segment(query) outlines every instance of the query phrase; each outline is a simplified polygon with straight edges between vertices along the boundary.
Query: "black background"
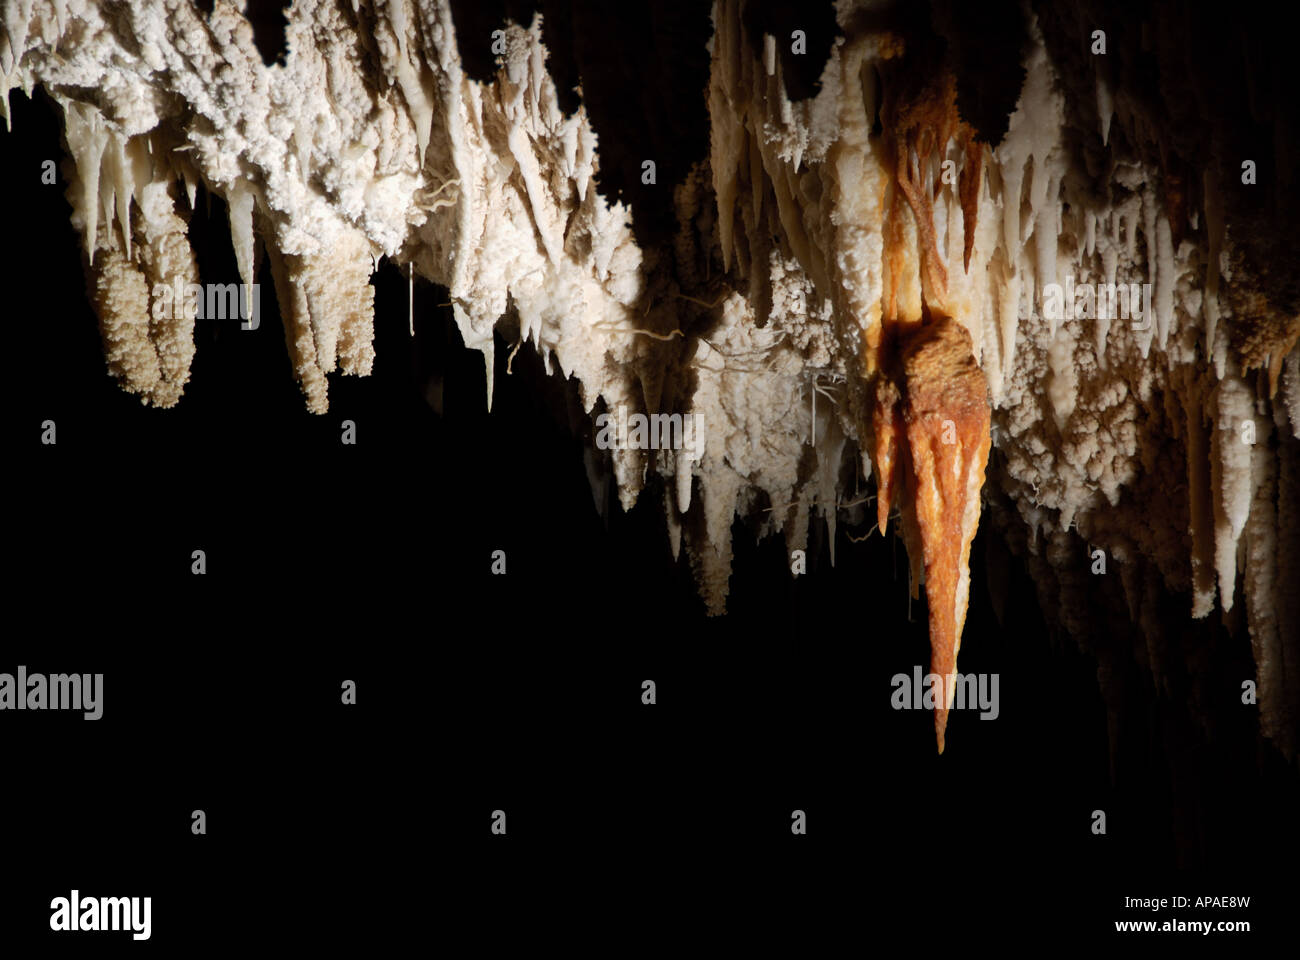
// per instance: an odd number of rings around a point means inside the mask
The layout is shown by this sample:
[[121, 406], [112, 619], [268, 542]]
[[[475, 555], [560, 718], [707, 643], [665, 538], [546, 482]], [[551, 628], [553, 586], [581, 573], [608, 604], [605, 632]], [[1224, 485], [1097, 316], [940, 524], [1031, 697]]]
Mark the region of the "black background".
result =
[[[627, 515], [605, 494], [603, 521], [583, 467], [583, 437], [569, 427], [577, 386], [546, 375], [527, 346], [505, 372], [509, 344], [498, 336], [495, 403], [487, 413], [481, 355], [463, 349], [441, 289], [416, 283], [415, 338], [407, 336], [407, 280], [386, 261], [375, 276], [378, 361], [370, 379], [331, 377], [329, 414], [308, 415], [292, 378], [268, 270], [262, 265], [262, 327], [247, 333], [234, 321], [199, 321], [192, 379], [176, 410], [147, 409], [107, 377], [63, 189], [40, 184], [41, 160], [62, 158], [53, 105], [12, 94], [14, 133], [0, 134], [0, 168], [8, 188], [0, 274], [6, 342], [7, 614], [0, 671], [105, 673], [103, 720], [56, 712], [0, 713], [0, 934], [5, 944], [167, 950], [271, 942], [437, 943], [462, 933], [484, 947], [522, 934], [577, 946], [609, 924], [636, 942], [686, 918], [711, 917], [722, 939], [772, 929], [924, 943], [1015, 942], [1028, 930], [1072, 941], [1107, 936], [1129, 896], [1247, 895], [1252, 936], [1276, 935], [1295, 885], [1297, 777], [1257, 735], [1253, 707], [1204, 736], [1130, 664], [1129, 699], [1113, 759], [1093, 660], [1050, 640], [1024, 569], [1014, 566], [1003, 625], [992, 615], [983, 563], [987, 528], [976, 540], [961, 670], [1000, 674], [1001, 717], [952, 714], [945, 756], [936, 756], [931, 714], [890, 709], [890, 677], [929, 660], [923, 600], [908, 606], [905, 556], [893, 536], [851, 543], [841, 524], [833, 568], [824, 529], [813, 531], [809, 575], [792, 580], [783, 544], [737, 524], [728, 616], [706, 619], [685, 560], [672, 561], [655, 485]], [[152, 896], [154, 936], [49, 934], [49, 900], [76, 888], [88, 896]], [[201, 192], [190, 230], [205, 283], [237, 280], [222, 202]], [[507, 811], [508, 836], [490, 835], [490, 812]], [[807, 811], [808, 836], [790, 835], [793, 809]], [[1108, 835], [1092, 836], [1090, 812], [1107, 810]], [[42, 420], [57, 421], [58, 445], [40, 445]], [[206, 810], [208, 835], [190, 834], [191, 810]], [[207, 575], [189, 573], [194, 548], [207, 551]], [[358, 705], [340, 704], [340, 683], [357, 682]], [[642, 680], [657, 681], [658, 704], [641, 704]], [[357, 445], [339, 443], [343, 419], [356, 421]], [[507, 575], [490, 574], [494, 549], [507, 551]], [[1241, 678], [1222, 677], [1225, 701]]]

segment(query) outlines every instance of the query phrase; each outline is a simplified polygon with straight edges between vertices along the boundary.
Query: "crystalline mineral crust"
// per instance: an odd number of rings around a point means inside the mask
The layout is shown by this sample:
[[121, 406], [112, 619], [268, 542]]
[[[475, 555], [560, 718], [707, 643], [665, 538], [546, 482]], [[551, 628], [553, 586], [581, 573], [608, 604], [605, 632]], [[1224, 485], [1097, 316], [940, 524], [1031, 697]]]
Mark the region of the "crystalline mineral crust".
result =
[[[705, 443], [692, 450], [613, 449], [611, 463], [625, 509], [657, 474], [675, 552], [684, 542], [708, 611], [724, 611], [736, 514], [802, 549], [812, 520], [865, 525], [870, 477], [881, 531], [895, 517], [910, 556], [913, 594], [926, 587], [934, 673], [955, 671], [969, 589], [970, 545], [982, 513], [1031, 564], [1045, 611], [1109, 667], [1089, 598], [1088, 566], [1100, 550], [1117, 573], [1144, 662], [1159, 680], [1177, 639], [1166, 636], [1153, 609], [1168, 593], [1199, 619], [1242, 603], [1257, 666], [1261, 731], [1294, 757], [1300, 720], [1300, 570], [1296, 505], [1300, 500], [1300, 315], [1293, 244], [1270, 250], [1266, 238], [1283, 234], [1265, 204], [1246, 204], [1226, 125], [1207, 123], [1208, 148], [1187, 139], [1188, 122], [1230, 110], [1165, 41], [1112, 36], [1110, 54], [1078, 59], [1089, 43], [1079, 24], [1049, 10], [1024, 15], [1018, 93], [999, 124], [963, 114], [974, 59], [951, 22], [924, 26], [867, 0], [836, 0], [838, 31], [813, 96], [790, 98], [781, 36], [749, 36], [743, 0], [714, 0], [708, 90], [709, 148], [680, 183], [659, 185], [678, 223], [673, 244], [653, 250], [638, 245], [629, 208], [598, 190], [600, 148], [585, 106], [565, 112], [549, 69], [541, 22], [501, 24], [500, 37], [459, 37], [449, 0], [298, 0], [288, 9], [284, 62], [266, 66], [240, 5], [216, 0], [208, 14], [189, 0], [3, 0], [0, 95], [43, 88], [63, 112], [68, 192], [109, 370], [146, 403], [168, 408], [181, 400], [194, 350], [192, 319], [154, 316], [151, 290], [199, 280], [185, 230], [198, 185], [226, 200], [236, 261], [246, 283], [265, 252], [307, 409], [325, 412], [331, 373], [368, 374], [374, 357], [372, 272], [381, 257], [447, 288], [464, 343], [485, 354], [489, 406], [499, 324], [578, 384], [585, 408], [704, 416]], [[1138, 63], [1195, 94], [1166, 100], [1119, 83]], [[461, 63], [464, 42], [497, 44], [494, 79], [473, 80]], [[1250, 108], [1283, 144], [1296, 130], [1260, 91]], [[935, 714], [941, 750], [946, 710]]]

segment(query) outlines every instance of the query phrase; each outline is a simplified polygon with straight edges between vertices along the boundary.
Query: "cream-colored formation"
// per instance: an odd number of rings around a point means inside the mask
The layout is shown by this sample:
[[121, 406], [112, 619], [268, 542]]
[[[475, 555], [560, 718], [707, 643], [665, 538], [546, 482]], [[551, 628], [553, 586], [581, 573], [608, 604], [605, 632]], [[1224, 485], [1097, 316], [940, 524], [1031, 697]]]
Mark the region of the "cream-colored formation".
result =
[[[672, 250], [639, 250], [625, 209], [597, 192], [598, 141], [583, 109], [564, 115], [547, 68], [540, 24], [501, 24], [499, 68], [491, 84], [466, 77], [446, 0], [298, 0], [289, 11], [285, 65], [264, 66], [239, 7], [217, 0], [208, 16], [187, 0], [4, 0], [0, 50], [0, 95], [42, 86], [64, 111], [69, 190], [111, 372], [147, 402], [170, 407], [180, 398], [193, 352], [192, 319], [155, 320], [149, 298], [154, 285], [198, 281], [184, 228], [198, 182], [226, 199], [239, 274], [251, 282], [261, 247], [269, 261], [294, 369], [311, 411], [327, 410], [329, 373], [369, 373], [373, 359], [373, 267], [384, 256], [447, 288], [464, 342], [485, 355], [489, 406], [498, 324], [578, 383], [584, 407], [704, 415], [703, 451], [612, 451], [621, 502], [630, 508], [652, 471], [661, 476], [673, 553], [685, 544], [709, 611], [725, 609], [734, 517], [757, 519], [759, 535], [781, 532], [792, 550], [806, 545], [810, 517], [857, 525], [876, 512], [869, 503], [890, 324], [915, 324], [936, 307], [964, 328], [987, 386], [992, 446], [988, 479], [1022, 523], [1012, 538], [1048, 573], [1038, 586], [1072, 630], [1086, 628], [1076, 571], [1100, 548], [1119, 571], [1134, 621], [1158, 633], [1157, 588], [1185, 595], [1196, 618], [1243, 601], [1257, 665], [1262, 730], [1293, 756], [1300, 710], [1300, 628], [1295, 613], [1300, 361], [1292, 339], [1247, 369], [1231, 346], [1233, 243], [1213, 184], [1198, 184], [1206, 223], [1170, 224], [1157, 170], [1116, 155], [1105, 191], [1070, 152], [1072, 123], [1035, 27], [1021, 97], [1002, 143], [970, 146], [955, 133], [908, 167], [931, 209], [928, 226], [901, 197], [889, 137], [872, 129], [891, 92], [881, 81], [906, 53], [907, 38], [859, 26], [864, 0], [837, 0], [840, 30], [814, 99], [789, 101], [771, 36], [756, 57], [742, 29], [739, 0], [715, 0], [710, 87], [711, 148], [683, 183], [662, 188], [680, 223]], [[1043, 289], [1070, 283], [1151, 283], [1153, 316], [1143, 321], [1048, 318]], [[1146, 118], [1097, 80], [1101, 143], [1139, 141]], [[897, 511], [917, 592], [925, 569], [913, 496], [884, 500]], [[963, 550], [954, 612], [959, 640], [969, 581]], [[1151, 670], [1161, 675], [1160, 644], [1148, 634]]]

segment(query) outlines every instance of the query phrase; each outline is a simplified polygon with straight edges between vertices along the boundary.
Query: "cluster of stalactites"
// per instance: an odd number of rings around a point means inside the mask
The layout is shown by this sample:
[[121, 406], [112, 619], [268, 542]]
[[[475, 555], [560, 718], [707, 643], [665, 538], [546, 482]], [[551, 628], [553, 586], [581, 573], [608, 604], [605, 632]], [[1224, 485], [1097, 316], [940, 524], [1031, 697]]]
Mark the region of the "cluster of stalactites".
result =
[[[1099, 130], [1080, 131], [1033, 24], [1022, 93], [1001, 143], [983, 145], [955, 112], [952, 76], [917, 74], [907, 36], [874, 26], [862, 0], [836, 0], [840, 31], [813, 99], [790, 101], [772, 36], [748, 42], [738, 0], [715, 0], [709, 89], [710, 154], [672, 194], [681, 228], [672, 254], [647, 267], [621, 205], [607, 203], [593, 186], [599, 151], [586, 111], [562, 112], [546, 67], [539, 23], [503, 26], [496, 77], [483, 84], [464, 75], [447, 0], [402, 0], [371, 6], [300, 0], [287, 13], [285, 64], [264, 67], [243, 14], [222, 2], [206, 15], [190, 4], [24, 0], [5, 3], [0, 48], [0, 108], [11, 90], [44, 87], [64, 110], [68, 189], [110, 370], [145, 402], [170, 407], [182, 394], [193, 354], [193, 319], [183, 311], [155, 316], [153, 290], [198, 282], [185, 227], [199, 183], [226, 201], [239, 276], [204, 280], [253, 282], [264, 249], [294, 369], [311, 411], [326, 411], [330, 372], [367, 374], [373, 362], [373, 269], [379, 255], [446, 287], [465, 343], [485, 355], [489, 404], [499, 323], [579, 384], [584, 408], [703, 417], [704, 442], [677, 450], [611, 452], [622, 506], [631, 507], [651, 471], [660, 475], [673, 551], [686, 547], [710, 613], [725, 609], [734, 517], [745, 514], [802, 550], [811, 518], [862, 524], [874, 474], [878, 523], [896, 515], [912, 562], [912, 591], [926, 584], [936, 665], [955, 661], [964, 615], [967, 557], [990, 440], [999, 452], [989, 473], [1028, 527], [1027, 550], [1065, 564], [1062, 537], [1103, 549], [1123, 566], [1140, 558], [1201, 617], [1232, 608], [1243, 591], [1258, 671], [1263, 729], [1293, 750], [1300, 679], [1294, 542], [1300, 381], [1293, 326], [1272, 337], [1240, 336], [1257, 302], [1228, 294], [1248, 286], [1215, 185], [1207, 178], [1171, 207], [1158, 170], [1116, 146], [1149, 141], [1141, 127], [1161, 120], [1118, 108], [1102, 77], [1096, 83]], [[1142, 322], [1052, 311], [1054, 284], [1151, 285]], [[1109, 152], [1104, 184], [1070, 150], [1086, 133]], [[955, 559], [937, 547], [944, 535], [960, 546]]]

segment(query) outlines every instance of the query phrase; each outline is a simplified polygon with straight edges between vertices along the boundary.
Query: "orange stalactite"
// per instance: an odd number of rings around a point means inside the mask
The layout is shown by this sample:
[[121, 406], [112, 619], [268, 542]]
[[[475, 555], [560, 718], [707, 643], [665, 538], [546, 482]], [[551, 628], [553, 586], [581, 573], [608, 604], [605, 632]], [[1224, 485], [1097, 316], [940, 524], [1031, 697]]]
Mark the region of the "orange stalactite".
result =
[[897, 183], [912, 210], [916, 222], [918, 246], [921, 254], [921, 267], [924, 291], [941, 304], [946, 300], [947, 284], [947, 272], [938, 251], [936, 234], [933, 223], [933, 201], [924, 186], [921, 157], [925, 157], [928, 166], [928, 154], [918, 156], [905, 146], [898, 153]]
[[963, 167], [959, 175], [958, 192], [963, 217], [964, 235], [963, 268], [969, 273], [971, 255], [973, 250], [977, 217], [979, 192], [982, 184], [984, 159], [986, 149], [984, 144], [974, 139], [973, 131], [963, 123], [962, 128], [964, 159]]
[[872, 428], [874, 439], [873, 459], [877, 474], [877, 513], [878, 527], [882, 535], [886, 532], [889, 517], [899, 477], [898, 448], [898, 438], [902, 431], [899, 390], [892, 380], [882, 376], [877, 380], [872, 415]]
[[[944, 679], [935, 714], [936, 741], [942, 754], [969, 591], [969, 553], [980, 515], [980, 498], [990, 446], [990, 410], [984, 376], [975, 357], [971, 334], [948, 312], [948, 271], [940, 254], [934, 223], [934, 199], [943, 184], [936, 182], [933, 194], [926, 187], [926, 173], [937, 153], [941, 160], [952, 139], [964, 157], [957, 188], [964, 226], [964, 269], [970, 266], [985, 148], [957, 115], [952, 75], [942, 75], [885, 107], [894, 157], [894, 180], [885, 204], [886, 285], [875, 367], [880, 373], [872, 395], [873, 456], [877, 475], [877, 523], [883, 534], [896, 499], [900, 501], [911, 547], [920, 549], [928, 606], [931, 649], [930, 672]], [[902, 316], [900, 290], [909, 263], [904, 198], [915, 221], [922, 294], [920, 316]]]
[[941, 754], [967, 603], [970, 546], [978, 526], [980, 499], [990, 446], [990, 412], [983, 373], [974, 359], [970, 335], [960, 323], [950, 318], [941, 318], [917, 331], [905, 344], [903, 364], [906, 388], [902, 417], [907, 440], [905, 463], [914, 500], [912, 505], [922, 544], [931, 649], [930, 672], [944, 679], [943, 697], [936, 707], [935, 722], [938, 749]]

